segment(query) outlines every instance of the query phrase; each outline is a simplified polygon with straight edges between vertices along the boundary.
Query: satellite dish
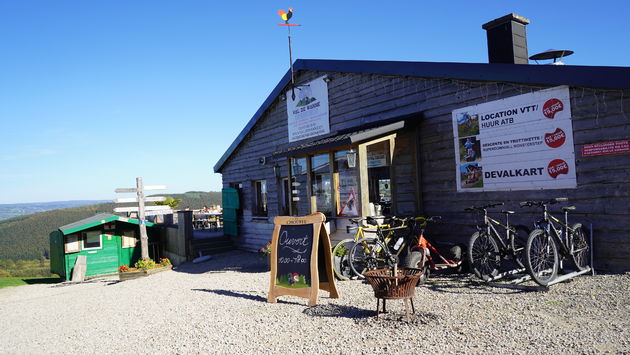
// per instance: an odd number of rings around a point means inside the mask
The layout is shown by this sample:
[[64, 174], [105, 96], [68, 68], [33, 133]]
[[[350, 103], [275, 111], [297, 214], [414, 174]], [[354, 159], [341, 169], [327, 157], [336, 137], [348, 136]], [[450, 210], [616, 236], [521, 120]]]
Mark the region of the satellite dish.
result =
[[575, 52], [571, 50], [565, 50], [547, 49], [549, 50], [530, 56], [529, 59], [537, 61], [540, 60], [546, 60], [553, 59], [552, 65], [565, 65], [561, 60], [562, 58], [573, 54]]

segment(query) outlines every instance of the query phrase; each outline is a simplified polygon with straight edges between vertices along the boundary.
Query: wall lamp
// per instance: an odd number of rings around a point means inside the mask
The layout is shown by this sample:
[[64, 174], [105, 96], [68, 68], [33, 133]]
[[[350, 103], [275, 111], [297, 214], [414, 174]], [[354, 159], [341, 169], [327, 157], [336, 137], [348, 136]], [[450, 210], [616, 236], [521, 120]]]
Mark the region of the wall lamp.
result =
[[322, 79], [327, 83], [329, 83], [334, 79], [331, 76], [327, 76]]
[[357, 152], [352, 147], [349, 151], [348, 149], [346, 156], [349, 169], [350, 168], [355, 168], [356, 166], [356, 162]]

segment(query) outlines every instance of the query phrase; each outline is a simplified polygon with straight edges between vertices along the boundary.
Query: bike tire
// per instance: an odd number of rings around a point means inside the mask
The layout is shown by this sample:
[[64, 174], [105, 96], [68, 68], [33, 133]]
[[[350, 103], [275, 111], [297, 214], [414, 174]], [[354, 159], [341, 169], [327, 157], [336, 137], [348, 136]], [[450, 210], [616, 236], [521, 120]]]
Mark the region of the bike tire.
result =
[[388, 264], [384, 246], [380, 241], [375, 238], [362, 238], [354, 244], [350, 251], [349, 260], [350, 266], [355, 275], [363, 280], [365, 271], [380, 269], [384, 268]]
[[488, 281], [499, 273], [499, 269], [501, 262], [501, 257], [498, 246], [495, 240], [484, 231], [480, 232], [475, 232], [470, 238], [467, 252], [468, 256], [470, 270], [479, 278], [485, 281]]
[[427, 258], [425, 257], [421, 251], [413, 251], [408, 253], [403, 263], [403, 267], [421, 269], [422, 274], [416, 286], [420, 285], [426, 282], [426, 281], [430, 275], [430, 269]]
[[572, 226], [572, 232], [570, 236], [573, 249], [571, 253], [571, 258], [575, 267], [576, 267], [578, 272], [586, 269], [590, 263], [589, 243], [587, 238], [586, 233], [581, 223], [578, 223]]
[[335, 246], [332, 251], [333, 261], [333, 269], [335, 274], [340, 280], [344, 281], [351, 280], [349, 279], [355, 275], [350, 266], [349, 259], [350, 250], [354, 244], [354, 238], [349, 238], [339, 241]]
[[546, 286], [556, 278], [559, 265], [559, 257], [556, 244], [553, 238], [541, 229], [535, 229], [529, 236], [526, 244], [525, 255], [526, 269], [535, 282], [542, 286]]
[[510, 240], [511, 247], [512, 251], [512, 257], [514, 261], [519, 268], [525, 268], [525, 261], [524, 263], [525, 256], [525, 247], [530, 231], [528, 228], [522, 225], [514, 226], [516, 233]]

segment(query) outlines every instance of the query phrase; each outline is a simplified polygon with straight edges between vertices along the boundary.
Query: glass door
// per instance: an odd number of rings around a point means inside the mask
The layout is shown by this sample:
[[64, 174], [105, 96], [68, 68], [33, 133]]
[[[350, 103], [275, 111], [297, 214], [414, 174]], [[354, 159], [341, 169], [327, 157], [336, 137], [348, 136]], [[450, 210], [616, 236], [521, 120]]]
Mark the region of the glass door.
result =
[[369, 198], [369, 203], [374, 206], [374, 211], [376, 215], [391, 215], [392, 195], [390, 169], [391, 164], [390, 145], [390, 141], [387, 140], [373, 144], [367, 146], [367, 162]]

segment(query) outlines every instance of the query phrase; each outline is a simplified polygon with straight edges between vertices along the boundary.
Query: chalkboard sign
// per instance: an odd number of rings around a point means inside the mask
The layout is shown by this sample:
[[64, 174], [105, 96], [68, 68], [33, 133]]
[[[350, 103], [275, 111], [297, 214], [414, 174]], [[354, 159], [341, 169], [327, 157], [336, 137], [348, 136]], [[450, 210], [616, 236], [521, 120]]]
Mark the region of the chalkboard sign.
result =
[[274, 219], [275, 226], [272, 239], [272, 245], [269, 302], [276, 302], [276, 296], [291, 295], [300, 297], [309, 298], [309, 306], [317, 303], [318, 293], [320, 289], [328, 291], [331, 298], [339, 298], [333, 275], [331, 246], [329, 237], [323, 225], [325, 217], [321, 212], [303, 217], [289, 217], [281, 216]]

